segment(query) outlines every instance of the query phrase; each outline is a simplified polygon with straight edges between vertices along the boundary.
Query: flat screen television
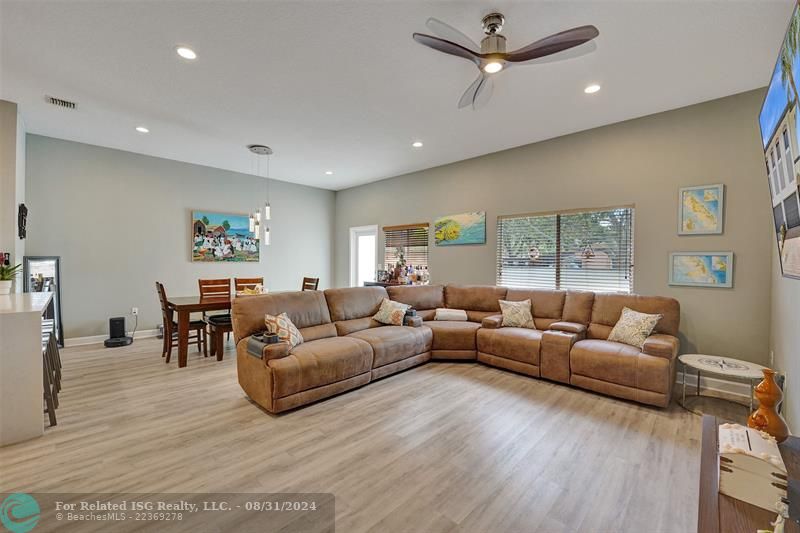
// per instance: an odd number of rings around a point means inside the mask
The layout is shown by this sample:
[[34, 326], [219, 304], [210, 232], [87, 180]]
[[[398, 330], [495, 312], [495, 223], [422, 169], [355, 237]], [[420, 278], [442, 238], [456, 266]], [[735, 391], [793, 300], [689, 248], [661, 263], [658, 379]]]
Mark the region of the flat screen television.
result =
[[800, 84], [800, 14], [796, 5], [784, 37], [760, 113], [759, 120], [774, 221], [774, 229], [777, 239], [783, 276], [800, 279], [800, 191], [798, 187], [798, 176], [800, 172], [800, 141], [798, 137], [797, 121]]

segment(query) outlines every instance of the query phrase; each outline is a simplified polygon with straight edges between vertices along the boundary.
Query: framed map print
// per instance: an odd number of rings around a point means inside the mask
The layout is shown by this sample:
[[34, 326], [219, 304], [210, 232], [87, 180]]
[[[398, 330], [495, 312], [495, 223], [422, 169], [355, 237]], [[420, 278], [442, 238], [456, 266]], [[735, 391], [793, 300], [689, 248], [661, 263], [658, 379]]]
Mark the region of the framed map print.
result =
[[719, 184], [680, 188], [679, 194], [679, 222], [678, 235], [721, 234], [723, 229], [724, 184]]
[[677, 252], [670, 254], [669, 275], [669, 284], [674, 285], [703, 287], [730, 288], [733, 284], [733, 252]]

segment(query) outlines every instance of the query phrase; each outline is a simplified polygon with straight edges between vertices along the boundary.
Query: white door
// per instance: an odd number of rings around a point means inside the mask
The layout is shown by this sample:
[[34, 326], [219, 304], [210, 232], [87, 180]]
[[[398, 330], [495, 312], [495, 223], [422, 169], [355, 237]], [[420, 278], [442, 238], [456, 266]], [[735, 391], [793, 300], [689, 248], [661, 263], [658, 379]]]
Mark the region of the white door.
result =
[[375, 281], [377, 262], [377, 237], [378, 227], [374, 225], [350, 228], [350, 286], [355, 287], [363, 286], [364, 282]]

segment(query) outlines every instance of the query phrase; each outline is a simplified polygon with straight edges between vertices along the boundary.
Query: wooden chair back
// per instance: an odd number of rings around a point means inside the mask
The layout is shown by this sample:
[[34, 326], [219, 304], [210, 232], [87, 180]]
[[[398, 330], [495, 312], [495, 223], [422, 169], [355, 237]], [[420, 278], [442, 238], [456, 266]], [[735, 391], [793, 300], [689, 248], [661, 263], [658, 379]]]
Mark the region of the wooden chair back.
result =
[[163, 284], [159, 282], [156, 282], [156, 287], [159, 298], [162, 314], [164, 332], [170, 331], [173, 320], [173, 310], [168, 307], [165, 289]]
[[263, 285], [263, 277], [259, 277], [255, 278], [234, 278], [234, 284], [236, 293], [242, 292], [246, 289], [253, 289], [257, 285]]
[[230, 278], [226, 278], [222, 279], [198, 279], [201, 300], [206, 299], [230, 299], [231, 295], [231, 282]]
[[302, 286], [301, 290], [304, 291], [309, 290], [313, 291], [318, 289], [319, 282], [319, 278], [304, 277], [303, 279]]

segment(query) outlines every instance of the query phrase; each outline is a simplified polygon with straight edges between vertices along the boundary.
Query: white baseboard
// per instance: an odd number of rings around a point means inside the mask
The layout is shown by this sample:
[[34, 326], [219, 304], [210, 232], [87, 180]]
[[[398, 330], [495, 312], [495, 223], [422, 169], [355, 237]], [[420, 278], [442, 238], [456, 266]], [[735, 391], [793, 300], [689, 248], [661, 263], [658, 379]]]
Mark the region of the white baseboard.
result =
[[[701, 391], [709, 390], [722, 393], [740, 398], [743, 402], [748, 402], [750, 397], [750, 387], [749, 383], [742, 381], [732, 381], [710, 376], [701, 375], [700, 382]], [[686, 380], [687, 392], [687, 396], [695, 393], [697, 382], [697, 373], [689, 373]], [[677, 373], [676, 383], [678, 387], [682, 387], [684, 375], [681, 371]]]
[[[108, 338], [108, 335], [98, 335], [96, 336], [77, 337], [69, 338], [65, 338], [65, 347], [81, 346], [101, 343]], [[158, 329], [153, 329], [149, 330], [142, 330], [136, 331], [134, 338], [139, 339], [156, 337], [158, 334]]]

